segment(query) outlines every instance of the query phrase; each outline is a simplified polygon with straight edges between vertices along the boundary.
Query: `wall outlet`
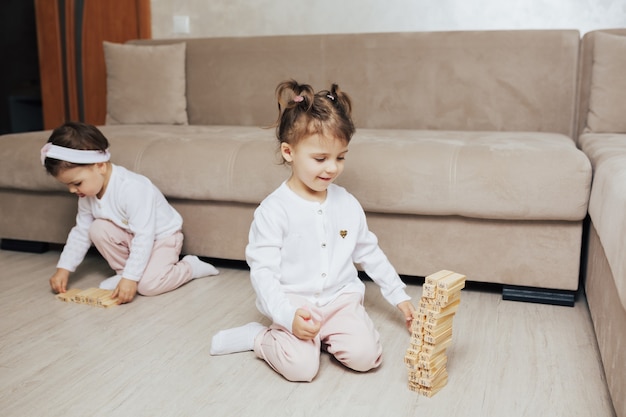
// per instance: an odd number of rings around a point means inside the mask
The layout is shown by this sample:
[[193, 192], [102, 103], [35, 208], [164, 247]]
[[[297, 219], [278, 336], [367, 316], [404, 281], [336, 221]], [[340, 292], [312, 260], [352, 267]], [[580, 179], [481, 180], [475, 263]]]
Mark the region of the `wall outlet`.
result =
[[190, 25], [189, 16], [173, 16], [173, 32], [176, 34], [189, 34], [190, 32]]

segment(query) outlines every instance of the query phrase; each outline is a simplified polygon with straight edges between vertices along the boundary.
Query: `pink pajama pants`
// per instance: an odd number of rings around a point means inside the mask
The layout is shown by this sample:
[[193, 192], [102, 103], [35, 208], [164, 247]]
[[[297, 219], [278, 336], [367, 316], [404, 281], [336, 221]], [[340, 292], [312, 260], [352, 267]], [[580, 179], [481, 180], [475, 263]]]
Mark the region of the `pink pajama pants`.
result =
[[363, 306], [361, 293], [349, 293], [341, 296], [326, 306], [318, 307], [309, 303], [302, 297], [291, 297], [291, 302], [300, 307], [307, 306], [315, 318], [322, 321], [320, 332], [313, 340], [305, 341], [298, 338], [282, 326], [274, 324], [267, 330], [256, 337], [254, 350], [257, 357], [263, 359], [277, 372], [290, 381], [311, 381], [318, 373], [320, 362], [320, 352], [322, 348], [335, 357], [340, 363], [353, 370], [364, 372], [380, 366], [382, 358], [382, 349], [378, 332]]
[[[183, 235], [180, 231], [172, 235], [155, 241], [149, 261], [141, 278], [138, 282], [138, 293], [147, 296], [158, 295], [175, 289], [192, 279], [191, 265], [186, 262], [180, 262], [179, 257], [182, 247]], [[108, 220], [96, 219], [91, 226], [89, 232], [89, 237], [102, 256], [106, 259], [112, 269], [119, 275], [123, 276], [123, 271], [130, 252], [133, 235]]]

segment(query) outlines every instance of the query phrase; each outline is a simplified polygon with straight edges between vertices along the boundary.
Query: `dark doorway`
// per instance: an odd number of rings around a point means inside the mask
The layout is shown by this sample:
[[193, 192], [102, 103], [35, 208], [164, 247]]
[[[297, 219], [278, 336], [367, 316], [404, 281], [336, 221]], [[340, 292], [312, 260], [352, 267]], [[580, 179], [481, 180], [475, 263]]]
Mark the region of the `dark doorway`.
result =
[[0, 54], [1, 58], [0, 73], [0, 134], [17, 132], [41, 130], [43, 126], [42, 110], [40, 89], [35, 11], [34, 0], [3, 0], [0, 4]]

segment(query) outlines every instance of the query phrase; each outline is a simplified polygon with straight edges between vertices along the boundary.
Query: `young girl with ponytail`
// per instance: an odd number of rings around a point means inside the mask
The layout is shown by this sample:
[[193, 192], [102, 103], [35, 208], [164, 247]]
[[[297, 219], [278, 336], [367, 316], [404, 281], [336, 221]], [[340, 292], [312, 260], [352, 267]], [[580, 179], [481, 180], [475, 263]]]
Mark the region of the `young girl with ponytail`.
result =
[[292, 80], [280, 83], [276, 90], [279, 111], [276, 132], [283, 161], [292, 168], [290, 177], [262, 202], [255, 212], [246, 252], [253, 287], [256, 293], [258, 309], [273, 322], [269, 327], [254, 323], [218, 332], [212, 339], [211, 354], [218, 355], [251, 350], [289, 381], [311, 381], [318, 373], [321, 349], [326, 351], [348, 368], [363, 372], [376, 368], [381, 364], [382, 350], [378, 332], [363, 306], [364, 285], [354, 264], [359, 264], [380, 288], [384, 298], [399, 309], [408, 327], [414, 310], [404, 284], [378, 245], [376, 236], [369, 231], [363, 209], [353, 195], [334, 182], [343, 171], [350, 142], [355, 130], [351, 117], [351, 100], [335, 83], [330, 89], [316, 92], [309, 86]]

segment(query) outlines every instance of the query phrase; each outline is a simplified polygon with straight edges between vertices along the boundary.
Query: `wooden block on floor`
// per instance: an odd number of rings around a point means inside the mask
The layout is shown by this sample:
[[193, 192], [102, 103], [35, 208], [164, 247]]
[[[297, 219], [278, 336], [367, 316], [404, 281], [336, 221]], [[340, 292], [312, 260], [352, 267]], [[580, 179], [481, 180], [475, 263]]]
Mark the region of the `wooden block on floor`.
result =
[[425, 376], [418, 378], [417, 383], [422, 386], [431, 388], [432, 387], [436, 387], [444, 385], [447, 380], [447, 371], [445, 368], [441, 368], [433, 377]]
[[64, 293], [60, 293], [56, 295], [56, 299], [66, 302], [74, 302], [74, 298], [77, 294], [81, 292], [81, 290], [79, 289], [69, 289]]
[[111, 298], [113, 291], [109, 290], [105, 290], [98, 288], [90, 288], [85, 290], [75, 289], [70, 289], [65, 293], [57, 294], [56, 298], [65, 302], [70, 302], [105, 308], [106, 308], [118, 305], [118, 300]]
[[90, 288], [80, 292], [77, 296], [77, 302], [81, 303], [82, 304], [89, 304], [90, 299], [90, 295], [97, 289], [94, 288]]
[[447, 373], [445, 377], [438, 385], [431, 387], [420, 387], [419, 391], [418, 392], [422, 395], [427, 397], [431, 397], [433, 396], [443, 388], [447, 383], [448, 375], [447, 377]]
[[98, 288], [93, 288], [89, 293], [86, 299], [86, 303], [89, 305], [93, 306], [97, 305], [98, 301], [98, 297], [101, 296], [101, 292], [102, 290]]
[[105, 296], [100, 299], [97, 306], [100, 307], [106, 308], [114, 306], [119, 304], [118, 300], [116, 299], [111, 298], [110, 294]]

